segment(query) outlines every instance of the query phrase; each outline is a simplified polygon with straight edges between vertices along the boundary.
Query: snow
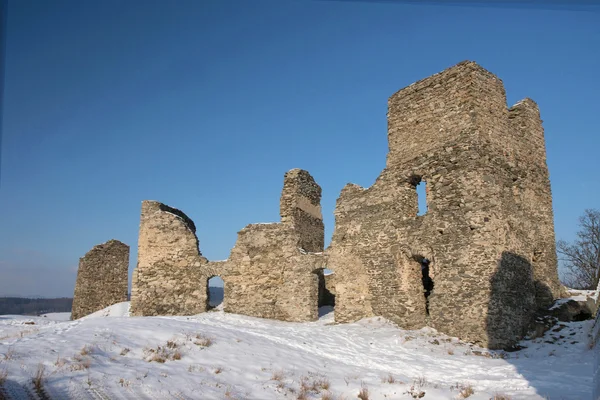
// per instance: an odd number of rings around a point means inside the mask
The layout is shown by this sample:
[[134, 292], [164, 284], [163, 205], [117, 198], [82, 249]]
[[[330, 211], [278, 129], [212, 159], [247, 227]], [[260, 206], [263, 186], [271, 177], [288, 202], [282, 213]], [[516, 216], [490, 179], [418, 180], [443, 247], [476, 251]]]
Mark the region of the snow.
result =
[[581, 302], [585, 302], [589, 299], [594, 299], [592, 300], [597, 301], [597, 290], [585, 290], [567, 289], [567, 292], [572, 296], [556, 300], [555, 302], [549, 310], [553, 310], [557, 308], [561, 305], [571, 300], [573, 300]]
[[[471, 385], [475, 392], [469, 399], [480, 400], [503, 394], [513, 399], [591, 399], [593, 354], [589, 348], [588, 337], [593, 321], [563, 323], [539, 339], [521, 342], [527, 348], [511, 353], [491, 352], [438, 333], [434, 329], [403, 330], [382, 318], [371, 318], [348, 324], [335, 324], [331, 310], [323, 310], [320, 320], [308, 323], [291, 323], [224, 313], [221, 306], [214, 311], [187, 317], [129, 317], [129, 303], [121, 303], [75, 321], [56, 320], [46, 317], [0, 316], [0, 372], [6, 369], [8, 377], [3, 391], [12, 393], [13, 398], [27, 398], [27, 390], [40, 362], [45, 366], [45, 391], [50, 399], [138, 399], [297, 399], [302, 386], [316, 389], [307, 391], [307, 399], [321, 399], [326, 391], [335, 399], [356, 399], [360, 388], [368, 389], [370, 399], [413, 399], [408, 390], [425, 392], [424, 399], [460, 399], [457, 387]], [[165, 362], [149, 361], [159, 353], [163, 355]], [[205, 347], [207, 337], [213, 342]]]

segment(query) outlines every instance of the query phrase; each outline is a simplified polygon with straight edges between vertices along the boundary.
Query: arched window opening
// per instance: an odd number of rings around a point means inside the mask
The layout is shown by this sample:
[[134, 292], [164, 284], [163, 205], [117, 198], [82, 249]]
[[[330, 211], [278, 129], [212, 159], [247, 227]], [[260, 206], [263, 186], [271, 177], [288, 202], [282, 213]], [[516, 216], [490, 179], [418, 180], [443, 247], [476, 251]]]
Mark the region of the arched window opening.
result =
[[213, 276], [207, 280], [207, 288], [206, 286], [207, 294], [207, 302], [206, 307], [207, 311], [221, 308], [224, 298], [224, 282], [222, 278], [218, 276]]

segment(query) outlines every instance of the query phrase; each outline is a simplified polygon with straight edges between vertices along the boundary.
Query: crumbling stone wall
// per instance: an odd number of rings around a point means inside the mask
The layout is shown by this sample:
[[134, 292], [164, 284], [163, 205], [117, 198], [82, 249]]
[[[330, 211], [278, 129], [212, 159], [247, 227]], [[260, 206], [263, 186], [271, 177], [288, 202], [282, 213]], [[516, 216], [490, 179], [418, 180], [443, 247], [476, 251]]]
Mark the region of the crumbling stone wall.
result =
[[137, 316], [172, 315], [191, 315], [206, 311], [207, 289], [200, 283], [207, 272], [208, 260], [201, 255], [194, 222], [181, 211], [155, 201], [143, 201], [138, 243], [138, 262], [132, 278], [131, 314]]
[[323, 267], [324, 230], [320, 205], [321, 189], [307, 171], [295, 169], [285, 173], [280, 210], [281, 222], [270, 224], [250, 224], [238, 233], [238, 239], [228, 260], [211, 262], [201, 255], [193, 221], [181, 211], [155, 201], [143, 201], [138, 247], [138, 264], [133, 273], [131, 307], [131, 315], [191, 315], [206, 311], [209, 307], [207, 283], [212, 276], [220, 276], [224, 282], [224, 294], [223, 305], [225, 311], [253, 316], [291, 321], [310, 321], [318, 318], [319, 272]]
[[129, 246], [117, 240], [109, 240], [108, 242], [95, 246], [79, 260], [79, 264], [74, 294], [71, 317], [74, 320], [100, 310], [117, 303], [127, 301], [128, 287]]
[[[537, 107], [531, 100], [524, 100], [508, 110], [502, 81], [475, 63], [466, 61], [409, 86], [392, 95], [388, 102], [388, 134], [389, 150], [385, 168], [370, 189], [348, 184], [342, 191], [335, 208], [336, 227], [328, 253], [328, 267], [336, 272], [336, 321], [348, 322], [375, 315], [383, 316], [406, 328], [418, 328], [429, 325], [447, 334], [494, 348], [508, 346], [523, 335], [536, 307], [547, 305], [562, 294], [557, 272], [551, 199], [542, 128]], [[434, 287], [427, 300], [423, 292], [421, 265], [423, 259], [429, 260], [429, 276], [433, 279]], [[418, 205], [416, 185], [426, 183], [428, 211], [425, 215], [417, 216]]]
[[247, 226], [238, 233], [238, 238], [228, 260], [228, 274], [225, 280], [225, 294], [224, 311], [259, 317], [291, 321], [309, 321], [318, 319], [319, 270], [323, 268], [324, 231], [320, 204], [321, 189], [307, 171], [295, 169], [285, 173], [280, 205], [281, 223], [253, 224]]

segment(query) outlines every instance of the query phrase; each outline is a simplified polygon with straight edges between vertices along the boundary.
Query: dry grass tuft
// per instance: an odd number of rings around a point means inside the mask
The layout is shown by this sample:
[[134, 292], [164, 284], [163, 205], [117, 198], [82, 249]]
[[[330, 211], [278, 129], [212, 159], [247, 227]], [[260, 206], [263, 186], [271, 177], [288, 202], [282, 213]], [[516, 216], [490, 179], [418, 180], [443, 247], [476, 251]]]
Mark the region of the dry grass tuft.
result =
[[368, 388], [367, 388], [363, 386], [359, 392], [357, 397], [361, 400], [369, 400], [369, 395]]
[[203, 334], [197, 334], [194, 343], [200, 347], [209, 347], [213, 344], [213, 340], [209, 337]]
[[330, 387], [330, 383], [328, 379], [323, 377], [322, 378], [318, 378], [313, 381], [311, 389], [315, 392], [318, 393], [322, 391], [323, 390], [328, 390]]
[[43, 388], [45, 379], [45, 368], [44, 364], [39, 363], [35, 374], [32, 379], [32, 382], [37, 393], [43, 392]]
[[59, 357], [61, 356], [57, 356], [57, 359], [54, 364], [57, 368], [62, 368], [66, 363], [66, 359], [62, 358]]
[[271, 377], [271, 380], [277, 381], [281, 381], [285, 379], [285, 375], [283, 370], [277, 370], [279, 371], [274, 371]]
[[493, 398], [489, 399], [492, 400], [511, 400], [511, 398], [509, 396], [501, 394], [495, 394]]
[[473, 387], [470, 385], [465, 385], [461, 387], [459, 393], [462, 398], [465, 399], [469, 397], [475, 393]]
[[75, 362], [70, 366], [70, 370], [72, 371], [76, 371], [85, 369], [89, 369], [91, 362], [90, 358], [84, 356], [76, 355], [72, 358]]
[[89, 355], [93, 353], [93, 347], [89, 345], [86, 345], [81, 349], [80, 354], [83, 356]]
[[167, 341], [167, 344], [164, 346], [158, 346], [156, 349], [152, 348], [143, 348], [144, 357], [147, 362], [153, 362], [164, 363], [170, 360], [180, 360], [182, 357], [182, 353], [178, 350], [179, 344], [174, 341]]
[[395, 377], [391, 374], [386, 375], [388, 376], [382, 377], [382, 383], [386, 383], [391, 384], [396, 383], [396, 381]]
[[217, 367], [214, 371], [215, 374], [220, 374], [223, 370], [223, 368], [221, 367]]
[[334, 398], [332, 394], [328, 392], [326, 392], [321, 395], [321, 400], [334, 400]]
[[0, 370], [0, 387], [2, 387], [6, 381], [7, 379], [8, 374], [8, 370], [6, 368], [2, 368], [4, 369]]

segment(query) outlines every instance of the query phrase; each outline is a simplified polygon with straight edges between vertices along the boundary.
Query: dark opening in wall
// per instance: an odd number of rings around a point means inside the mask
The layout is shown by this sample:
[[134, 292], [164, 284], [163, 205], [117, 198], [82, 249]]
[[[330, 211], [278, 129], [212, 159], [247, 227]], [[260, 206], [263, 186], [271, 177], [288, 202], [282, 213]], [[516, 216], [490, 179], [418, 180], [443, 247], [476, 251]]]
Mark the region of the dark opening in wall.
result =
[[210, 310], [215, 308], [222, 304], [224, 297], [224, 282], [222, 278], [218, 276], [213, 276], [207, 280], [207, 285], [206, 289], [207, 291], [207, 300], [206, 309]]
[[327, 288], [326, 283], [325, 275], [327, 270], [327, 274], [332, 273], [328, 270], [320, 269], [314, 272], [318, 278], [318, 313], [319, 317], [320, 317], [333, 311], [335, 306], [335, 295]]
[[429, 316], [429, 297], [434, 287], [433, 279], [429, 275], [430, 260], [423, 258], [421, 260], [422, 282], [424, 290], [424, 294], [426, 302], [426, 312]]

